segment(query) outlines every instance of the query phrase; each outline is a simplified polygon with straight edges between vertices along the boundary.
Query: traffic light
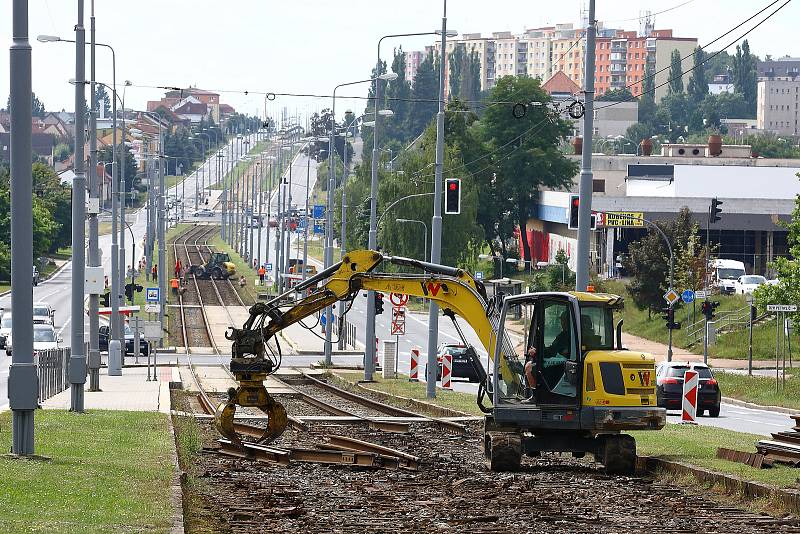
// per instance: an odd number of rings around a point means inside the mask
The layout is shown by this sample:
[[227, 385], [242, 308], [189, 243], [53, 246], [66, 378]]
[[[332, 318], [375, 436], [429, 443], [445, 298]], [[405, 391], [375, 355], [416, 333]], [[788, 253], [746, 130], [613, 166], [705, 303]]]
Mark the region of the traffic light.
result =
[[579, 206], [580, 202], [579, 199], [579, 195], [575, 194], [570, 196], [569, 208], [569, 212], [568, 229], [574, 230], [578, 229], [578, 218]]
[[720, 206], [724, 203], [716, 198], [712, 198], [711, 202], [710, 211], [709, 223], [712, 224], [721, 220], [720, 214], [722, 213], [722, 209]]
[[133, 291], [140, 292], [143, 290], [143, 286], [131, 283], [127, 283], [125, 287], [125, 294], [129, 301], [129, 302], [133, 303], [134, 300]]
[[714, 313], [715, 309], [719, 306], [720, 302], [714, 302], [705, 300], [702, 304], [701, 309], [701, 313], [705, 316], [708, 321], [711, 321], [714, 317]]
[[375, 298], [375, 315], [379, 315], [383, 313], [383, 294], [379, 292], [374, 292]]
[[110, 305], [110, 293], [108, 292], [101, 295], [100, 296], [100, 305], [101, 303], [103, 307], [109, 307]]
[[681, 323], [675, 321], [675, 310], [672, 306], [662, 309], [663, 313], [662, 318], [666, 320], [666, 328], [672, 330], [681, 328]]
[[461, 186], [460, 179], [454, 178], [445, 179], [445, 207], [444, 214], [460, 214]]

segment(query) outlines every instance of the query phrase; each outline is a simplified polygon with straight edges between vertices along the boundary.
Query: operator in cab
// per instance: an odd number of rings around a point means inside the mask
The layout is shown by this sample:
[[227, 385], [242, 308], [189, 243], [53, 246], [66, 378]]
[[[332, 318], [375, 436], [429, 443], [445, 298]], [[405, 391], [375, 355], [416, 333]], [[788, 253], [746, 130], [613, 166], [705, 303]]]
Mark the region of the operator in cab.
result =
[[[556, 358], [563, 359], [570, 353], [571, 343], [569, 312], [565, 310], [560, 316], [560, 320], [561, 330], [554, 339], [552, 344], [544, 349], [544, 357], [548, 359]], [[535, 370], [535, 359], [537, 352], [536, 347], [532, 346], [528, 348], [526, 355], [526, 362], [524, 368], [526, 379], [530, 388], [536, 388]], [[549, 362], [545, 362], [546, 368]]]

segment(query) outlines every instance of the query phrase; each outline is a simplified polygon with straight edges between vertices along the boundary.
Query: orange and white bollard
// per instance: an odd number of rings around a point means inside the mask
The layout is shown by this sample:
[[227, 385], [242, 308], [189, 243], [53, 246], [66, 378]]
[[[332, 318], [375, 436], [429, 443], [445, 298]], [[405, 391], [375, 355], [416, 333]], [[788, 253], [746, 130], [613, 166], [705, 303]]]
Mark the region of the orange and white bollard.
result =
[[409, 381], [419, 381], [418, 372], [418, 364], [420, 353], [420, 349], [415, 347], [411, 350], [410, 355], [410, 364]]
[[441, 387], [448, 390], [452, 389], [451, 383], [452, 365], [452, 354], [444, 354], [442, 358], [442, 368]]
[[699, 375], [697, 371], [691, 370], [687, 370], [684, 374], [684, 378], [682, 400], [682, 408], [681, 423], [686, 424], [696, 424], [696, 418], [699, 382]]

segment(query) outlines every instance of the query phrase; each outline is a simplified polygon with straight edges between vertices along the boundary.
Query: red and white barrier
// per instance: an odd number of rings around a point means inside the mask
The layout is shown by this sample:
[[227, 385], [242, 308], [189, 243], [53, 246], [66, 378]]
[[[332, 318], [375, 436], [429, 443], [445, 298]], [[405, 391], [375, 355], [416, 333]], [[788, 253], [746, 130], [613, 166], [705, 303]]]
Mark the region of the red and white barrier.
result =
[[378, 369], [380, 367], [379, 358], [379, 339], [376, 335], [375, 339], [375, 343], [374, 362], [374, 368]]
[[452, 367], [452, 354], [444, 354], [442, 357], [442, 368], [441, 387], [444, 389], [452, 389], [451, 383]]
[[699, 379], [699, 375], [697, 371], [687, 370], [684, 374], [683, 392], [682, 399], [682, 410], [681, 423], [696, 424], [695, 419], [696, 419]]
[[409, 381], [419, 381], [418, 372], [418, 365], [420, 354], [420, 349], [416, 347], [411, 350], [410, 355], [410, 366]]

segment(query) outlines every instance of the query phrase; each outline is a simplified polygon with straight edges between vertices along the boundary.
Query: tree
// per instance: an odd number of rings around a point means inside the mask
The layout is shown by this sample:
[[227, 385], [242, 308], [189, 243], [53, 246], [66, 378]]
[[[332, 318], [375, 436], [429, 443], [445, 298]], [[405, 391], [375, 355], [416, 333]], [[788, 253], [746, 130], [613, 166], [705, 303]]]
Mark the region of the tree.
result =
[[108, 94], [104, 85], [97, 84], [96, 87], [96, 99], [98, 103], [98, 113], [101, 108], [103, 112], [101, 116], [107, 117], [111, 117], [111, 103], [110, 98]]
[[732, 72], [735, 92], [742, 94], [747, 104], [748, 118], [755, 117], [756, 110], [757, 88], [757, 58], [751, 54], [748, 41], [745, 39], [741, 46], [737, 45], [736, 54], [733, 59], [733, 67]]
[[469, 104], [472, 108], [476, 107], [475, 102], [479, 101], [481, 90], [481, 80], [480, 59], [477, 50], [471, 50], [469, 55], [465, 57], [465, 63], [462, 74], [460, 93], [461, 99]]
[[407, 125], [406, 130], [412, 138], [423, 132], [438, 111], [438, 83], [439, 79], [438, 70], [434, 68], [433, 52], [429, 52], [423, 61], [419, 65], [412, 90], [412, 100], [410, 112], [407, 118]]
[[702, 48], [696, 47], [693, 56], [693, 68], [687, 91], [691, 102], [696, 105], [702, 102], [708, 94], [708, 81], [704, 64], [706, 55]]
[[607, 91], [597, 98], [597, 101], [631, 101], [635, 99], [632, 94], [628, 88], [623, 88], [621, 89], [614, 89]]
[[465, 46], [458, 42], [454, 47], [453, 51], [448, 56], [449, 80], [449, 98], [461, 97], [462, 78], [464, 71], [465, 58], [466, 58]]
[[48, 250], [54, 253], [57, 249], [67, 246], [71, 243], [72, 199], [72, 188], [62, 183], [58, 176], [52, 168], [43, 163], [33, 163], [32, 168], [32, 178], [34, 195], [39, 199], [41, 205], [50, 215], [54, 223], [51, 227], [50, 244]]
[[684, 92], [683, 76], [683, 72], [680, 52], [676, 48], [671, 55], [671, 62], [669, 72], [668, 94], [679, 94]]
[[[136, 179], [136, 175], [138, 171], [138, 167], [130, 148], [120, 143], [117, 150], [118, 157], [121, 158], [124, 150], [125, 158], [125, 182], [126, 192], [130, 192]], [[113, 167], [115, 159], [112, 158], [112, 147], [109, 145], [100, 149], [98, 153], [98, 161], [111, 162], [106, 165], [106, 169], [109, 174], [113, 173]], [[175, 136], [168, 133], [165, 136], [165, 155], [175, 157], [177, 157], [178, 151], [174, 148], [176, 141]], [[168, 172], [174, 168], [174, 160], [167, 159], [165, 166]]]
[[[44, 104], [37, 98], [34, 92], [32, 92], [32, 113], [33, 117], [43, 118], [45, 116], [46, 112]], [[7, 101], [6, 109], [10, 112], [11, 110], [11, 99], [9, 94]]]
[[396, 49], [391, 68], [394, 73], [397, 74], [397, 79], [388, 82], [386, 90], [387, 105], [395, 114], [387, 124], [386, 129], [386, 133], [388, 137], [400, 140], [404, 143], [408, 140], [409, 135], [406, 129], [410, 110], [411, 88], [410, 84], [405, 76], [406, 67], [405, 54], [401, 48]]
[[[558, 189], [570, 186], [578, 169], [577, 163], [566, 158], [558, 149], [559, 145], [571, 131], [572, 125], [563, 119], [547, 105], [531, 106], [523, 120], [515, 118], [508, 105], [489, 105], [480, 122], [481, 136], [490, 152], [493, 174], [481, 176], [481, 205], [492, 209], [481, 221], [486, 236], [498, 236], [504, 259], [508, 256], [504, 241], [510, 234], [500, 232], [506, 222], [512, 221], [524, 232], [541, 187]], [[550, 102], [550, 97], [541, 87], [539, 80], [509, 76], [501, 78], [491, 92], [490, 102]], [[523, 238], [522, 260], [530, 261], [531, 257], [527, 239]], [[540, 125], [531, 132], [531, 124]]]

